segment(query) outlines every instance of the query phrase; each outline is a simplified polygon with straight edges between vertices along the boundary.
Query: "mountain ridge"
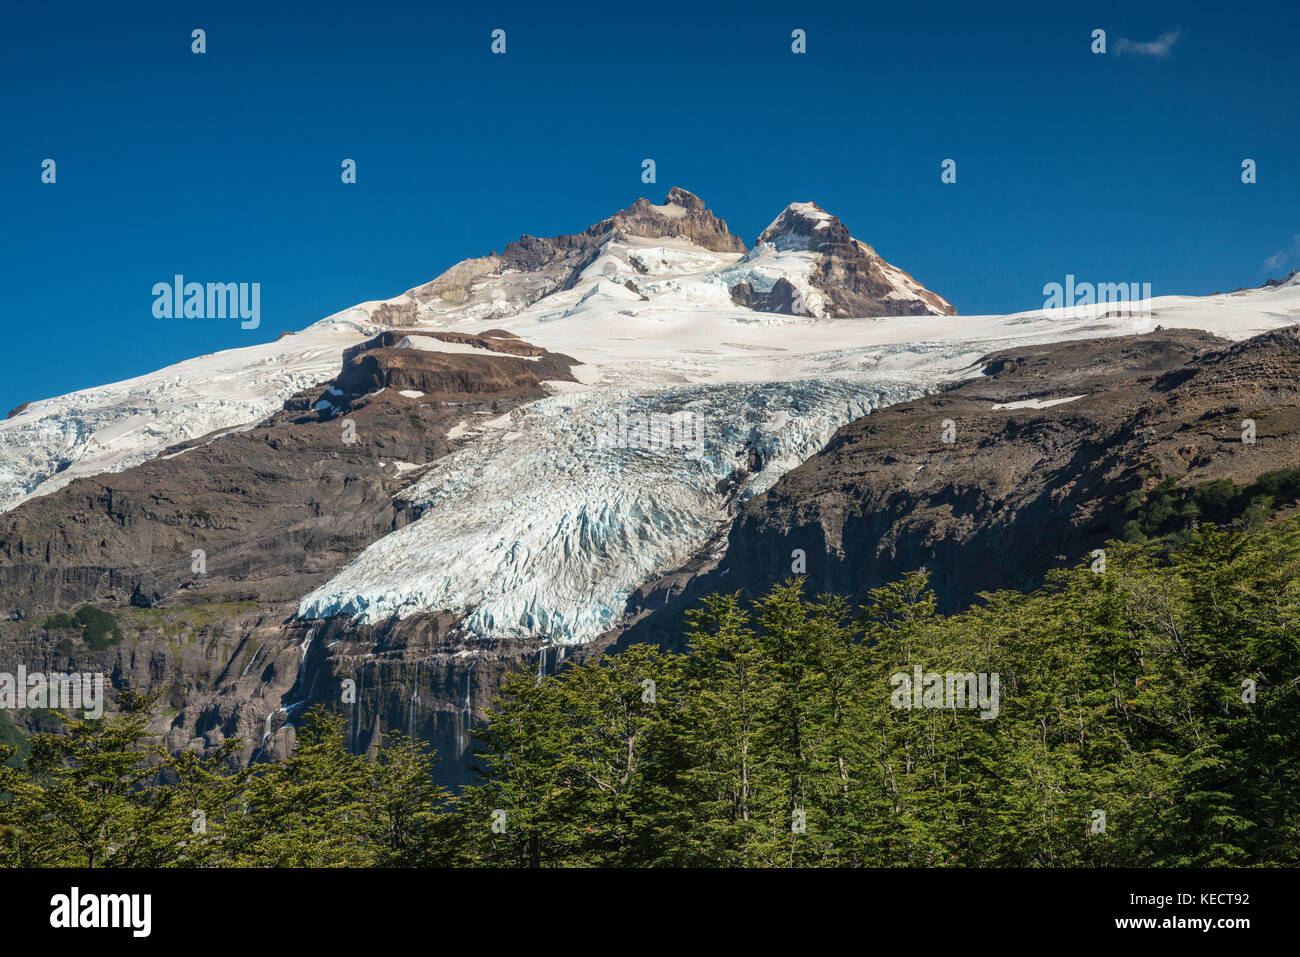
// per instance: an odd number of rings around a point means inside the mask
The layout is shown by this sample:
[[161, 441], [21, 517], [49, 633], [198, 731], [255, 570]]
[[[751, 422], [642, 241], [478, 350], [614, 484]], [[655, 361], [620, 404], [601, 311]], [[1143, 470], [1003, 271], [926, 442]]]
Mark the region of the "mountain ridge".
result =
[[[968, 318], [941, 312], [944, 299], [915, 314], [838, 316], [853, 301], [906, 304], [921, 293], [816, 203], [791, 203], [747, 251], [700, 200], [679, 190], [661, 207], [638, 201], [583, 238], [520, 246], [520, 269], [468, 260], [448, 271], [442, 289], [360, 304], [274, 342], [197, 358], [140, 378], [30, 404], [0, 425], [0, 662], [104, 669], [116, 686], [166, 691], [173, 710], [154, 731], [169, 749], [210, 752], [231, 736], [245, 740], [237, 763], [288, 754], [297, 717], [309, 703], [333, 703], [347, 678], [361, 690], [350, 716], [350, 746], [365, 751], [390, 727], [436, 742], [453, 778], [464, 773], [465, 735], [510, 670], [548, 670], [616, 643], [662, 634], [702, 588], [746, 587], [789, 569], [794, 548], [838, 587], [851, 568], [930, 562], [946, 602], [984, 585], [953, 556], [983, 540], [1036, 556], [1026, 529], [1066, 535], [1051, 496], [1029, 508], [1003, 473], [1044, 458], [1065, 487], [1087, 479], [1101, 497], [1127, 493], [1142, 446], [1122, 430], [1158, 420], [1180, 435], [1220, 406], [1258, 414], [1264, 442], [1276, 442], [1268, 408], [1291, 408], [1272, 364], [1245, 361], [1282, 348], [1300, 311], [1300, 287], [1292, 283], [1215, 297], [1163, 297], [1140, 304], [1160, 332], [1143, 338], [1132, 316], [1075, 309]], [[126, 638], [108, 649], [77, 644], [56, 626], [81, 602], [118, 616]], [[977, 444], [931, 460], [943, 411]], [[1042, 570], [1008, 562], [991, 570], [1012, 582]], [[1121, 457], [1117, 480], [1102, 468], [1108, 445]], [[1085, 395], [1109, 390], [1117, 398], [1109, 412]], [[1149, 419], [1172, 396], [1174, 419]], [[790, 496], [823, 513], [795, 514]]]

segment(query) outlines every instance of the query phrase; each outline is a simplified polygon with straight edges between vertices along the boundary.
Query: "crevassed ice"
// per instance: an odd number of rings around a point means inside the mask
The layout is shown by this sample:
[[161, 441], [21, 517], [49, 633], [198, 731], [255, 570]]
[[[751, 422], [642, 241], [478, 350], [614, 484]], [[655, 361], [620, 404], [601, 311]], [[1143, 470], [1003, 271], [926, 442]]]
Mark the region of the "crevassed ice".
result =
[[[768, 489], [780, 476], [823, 447], [837, 427], [878, 407], [922, 395], [914, 383], [847, 377], [833, 380], [687, 386], [654, 392], [616, 389], [553, 396], [516, 410], [505, 425], [444, 459], [403, 497], [424, 510], [416, 521], [371, 545], [336, 577], [303, 599], [297, 613], [308, 620], [346, 613], [366, 623], [445, 608], [465, 616], [463, 628], [480, 637], [539, 636], [560, 644], [589, 641], [618, 623], [634, 588], [687, 562], [730, 518], [738, 502]], [[648, 414], [678, 417], [671, 432], [661, 417], [658, 448], [621, 447], [620, 410], [630, 445], [643, 444]], [[740, 496], [718, 489], [724, 478], [740, 482]], [[703, 428], [702, 450], [694, 445], [695, 422]], [[752, 449], [758, 460], [757, 472], [745, 473]]]

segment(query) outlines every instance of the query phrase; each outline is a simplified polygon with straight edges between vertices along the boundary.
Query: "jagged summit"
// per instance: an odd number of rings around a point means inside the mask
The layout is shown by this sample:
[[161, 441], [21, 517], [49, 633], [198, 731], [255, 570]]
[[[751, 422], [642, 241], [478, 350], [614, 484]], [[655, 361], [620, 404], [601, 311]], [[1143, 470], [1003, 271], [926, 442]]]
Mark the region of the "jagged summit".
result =
[[908, 273], [888, 263], [869, 245], [853, 237], [839, 218], [829, 213], [813, 202], [790, 203], [758, 237], [757, 248], [768, 246], [780, 252], [800, 251], [814, 254], [818, 259], [808, 278], [809, 284], [822, 295], [822, 315], [837, 318], [936, 314], [955, 315], [958, 311], [947, 300], [924, 287]]
[[489, 320], [511, 316], [548, 297], [603, 278], [635, 289], [637, 296], [653, 302], [657, 293], [757, 311], [821, 318], [844, 318], [957, 313], [950, 303], [880, 257], [873, 248], [854, 238], [839, 219], [812, 202], [793, 202], [759, 235], [755, 248], [747, 252], [745, 244], [695, 193], [673, 186], [660, 205], [643, 198], [579, 233], [544, 238], [526, 235], [508, 245], [503, 253], [462, 261], [427, 285], [409, 291], [409, 301], [390, 305], [378, 319], [395, 325], [428, 320]]
[[[630, 274], [651, 275], [660, 261], [670, 257], [645, 257], [641, 250], [658, 248], [657, 239], [677, 253], [696, 253], [695, 257], [674, 255], [673, 271], [701, 271], [746, 251], [745, 243], [694, 194], [674, 186], [659, 206], [645, 198], [578, 233], [539, 238], [528, 233], [507, 245], [503, 253], [461, 261], [432, 281], [407, 293], [414, 302], [398, 305], [386, 320], [398, 325], [423, 317], [421, 313], [447, 313], [454, 310], [459, 318], [471, 315], [485, 319], [507, 317], [554, 293], [571, 289], [582, 281], [592, 265], [612, 251], [628, 264]], [[716, 252], [722, 260], [706, 256]]]
[[759, 236], [756, 244], [771, 243], [779, 250], [817, 250], [829, 243], [845, 243], [852, 240], [849, 232], [836, 217], [828, 213], [814, 202], [795, 202], [789, 204], [781, 213]]
[[682, 238], [710, 251], [743, 253], [747, 249], [742, 239], [730, 232], [725, 221], [709, 210], [698, 196], [680, 187], [671, 187], [662, 205], [655, 205], [647, 198], [639, 198], [632, 206], [618, 212], [608, 219], [591, 227], [586, 233], [598, 236], [617, 230], [628, 236], [648, 238]]
[[534, 270], [570, 258], [573, 254], [590, 252], [613, 239], [627, 237], [684, 239], [706, 250], [721, 252], [745, 252], [743, 240], [730, 233], [724, 220], [715, 216], [695, 194], [674, 186], [660, 206], [643, 197], [627, 208], [577, 234], [565, 234], [549, 238], [542, 238], [526, 235], [508, 245], [501, 258], [505, 267]]

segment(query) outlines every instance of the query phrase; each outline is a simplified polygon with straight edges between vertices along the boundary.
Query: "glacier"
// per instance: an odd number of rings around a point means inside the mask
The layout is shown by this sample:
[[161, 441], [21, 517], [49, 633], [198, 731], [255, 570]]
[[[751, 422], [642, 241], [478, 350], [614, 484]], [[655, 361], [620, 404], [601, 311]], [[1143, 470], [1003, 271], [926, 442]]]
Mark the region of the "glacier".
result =
[[[910, 382], [859, 376], [825, 380], [699, 385], [663, 390], [603, 389], [549, 397], [516, 410], [472, 444], [439, 461], [401, 497], [420, 512], [417, 520], [373, 544], [333, 579], [301, 600], [298, 615], [309, 620], [344, 614], [366, 623], [448, 608], [463, 615], [462, 630], [479, 637], [536, 636], [557, 644], [585, 643], [618, 624], [633, 591], [648, 580], [682, 566], [726, 525], [743, 501], [770, 488], [777, 479], [823, 447], [838, 427], [884, 405], [917, 397], [923, 392]], [[639, 440], [610, 442], [619, 433], [612, 420], [621, 413], [626, 421], [645, 423], [651, 415], [690, 417], [703, 426], [703, 455], [687, 443]]]
[[[0, 513], [83, 476], [132, 468], [179, 442], [255, 425], [282, 407], [286, 398], [338, 375], [343, 350], [392, 327], [413, 331], [399, 345], [453, 352], [482, 351], [417, 334], [422, 330], [480, 334], [487, 324], [575, 360], [574, 381], [544, 383], [549, 394], [496, 418], [468, 415], [447, 432], [461, 446], [428, 466], [397, 462], [398, 471], [420, 470], [398, 500], [417, 517], [378, 541], [298, 603], [298, 617], [313, 620], [344, 614], [368, 623], [446, 609], [461, 616], [463, 630], [477, 637], [540, 636], [561, 647], [586, 642], [620, 624], [635, 589], [704, 555], [721, 555], [723, 534], [742, 504], [824, 447], [839, 426], [884, 406], [919, 397], [981, 370], [980, 357], [1005, 348], [1146, 331], [1152, 322], [1241, 339], [1300, 321], [1300, 276], [1279, 286], [1204, 297], [1164, 296], [1135, 305], [1147, 323], [1082, 307], [991, 316], [934, 315], [826, 320], [810, 276], [818, 261], [799, 236], [776, 236], [745, 253], [709, 251], [678, 235], [616, 235], [600, 245], [570, 282], [550, 272], [493, 271], [488, 259], [466, 260], [436, 280], [388, 300], [362, 303], [274, 342], [203, 356], [127, 381], [32, 403], [0, 423]], [[809, 316], [756, 312], [733, 303], [729, 290], [741, 281], [764, 293], [782, 278], [803, 294]], [[702, 443], [648, 442], [626, 423], [684, 421], [702, 426]], [[882, 266], [899, 299], [914, 294], [910, 278], [887, 262]], [[792, 211], [821, 223], [815, 206]]]
[[[664, 276], [638, 287], [662, 292], [647, 303], [603, 277], [551, 296], [500, 325], [531, 342], [578, 357], [579, 384], [555, 383], [558, 392], [489, 422], [456, 426], [469, 443], [434, 464], [402, 497], [419, 513], [417, 520], [372, 544], [332, 579], [302, 599], [297, 614], [307, 620], [343, 615], [368, 623], [446, 609], [459, 615], [464, 632], [482, 638], [536, 636], [561, 646], [586, 642], [619, 625], [635, 589], [681, 567], [716, 543], [741, 504], [821, 449], [839, 426], [884, 406], [916, 398], [981, 370], [980, 357], [1003, 348], [1134, 333], [1133, 319], [1080, 308], [997, 317], [914, 317], [871, 320], [820, 320], [718, 308], [716, 272], [703, 276]], [[1300, 289], [1206, 297], [1163, 297], [1142, 305], [1163, 325], [1206, 329], [1228, 338], [1242, 338], [1295, 321], [1300, 314]], [[625, 421], [688, 413], [704, 422], [704, 455], [695, 457], [686, 447], [612, 447], [604, 438], [621, 411]], [[758, 466], [751, 473], [740, 471], [752, 452]]]

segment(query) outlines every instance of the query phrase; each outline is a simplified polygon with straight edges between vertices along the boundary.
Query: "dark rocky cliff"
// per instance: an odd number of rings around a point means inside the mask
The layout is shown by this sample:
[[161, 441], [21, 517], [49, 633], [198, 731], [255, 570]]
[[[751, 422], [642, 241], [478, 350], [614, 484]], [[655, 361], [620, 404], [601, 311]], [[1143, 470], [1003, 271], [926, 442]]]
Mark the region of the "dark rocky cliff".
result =
[[[508, 668], [538, 661], [537, 647], [475, 648], [472, 660], [452, 637], [450, 616], [424, 616], [381, 629], [350, 630], [340, 621], [319, 626], [294, 620], [298, 598], [330, 578], [366, 546], [411, 520], [397, 496], [432, 463], [464, 441], [447, 436], [460, 423], [499, 414], [544, 395], [542, 380], [571, 379], [570, 360], [495, 330], [479, 336], [418, 332], [476, 350], [450, 353], [395, 347], [410, 331], [385, 332], [348, 352], [339, 377], [288, 400], [283, 411], [253, 428], [187, 442], [132, 470], [80, 479], [57, 492], [23, 503], [0, 518], [0, 670], [104, 671], [115, 688], [146, 689], [163, 695], [164, 716], [153, 729], [169, 749], [211, 750], [227, 737], [244, 739], [238, 762], [282, 756], [292, 744], [292, 716], [316, 701], [341, 709], [340, 683], [350, 675], [360, 687], [355, 705], [348, 706], [354, 746], [371, 747], [379, 727], [408, 729], [437, 743], [449, 757], [443, 772], [452, 783], [464, 780], [465, 733]], [[114, 613], [124, 637], [108, 647], [94, 648], [44, 624], [50, 613], [71, 611], [84, 602]], [[41, 716], [24, 711], [29, 725]]]

